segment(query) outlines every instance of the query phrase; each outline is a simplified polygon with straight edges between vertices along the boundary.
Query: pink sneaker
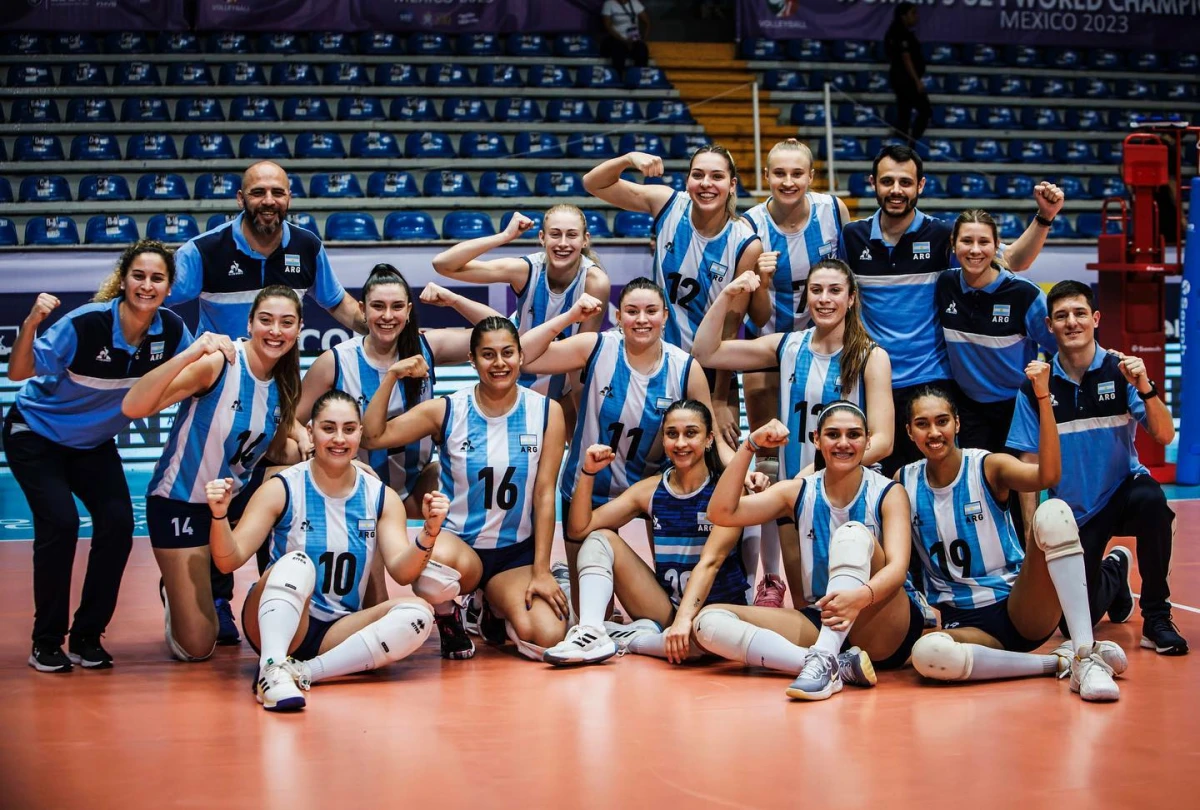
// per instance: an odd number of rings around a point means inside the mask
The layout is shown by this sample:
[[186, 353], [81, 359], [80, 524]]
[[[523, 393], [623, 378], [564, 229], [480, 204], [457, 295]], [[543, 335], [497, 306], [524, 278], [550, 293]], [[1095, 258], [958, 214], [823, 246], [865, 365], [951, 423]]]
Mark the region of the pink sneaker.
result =
[[780, 608], [783, 604], [783, 600], [787, 587], [780, 576], [766, 573], [758, 585], [753, 606], [775, 608]]

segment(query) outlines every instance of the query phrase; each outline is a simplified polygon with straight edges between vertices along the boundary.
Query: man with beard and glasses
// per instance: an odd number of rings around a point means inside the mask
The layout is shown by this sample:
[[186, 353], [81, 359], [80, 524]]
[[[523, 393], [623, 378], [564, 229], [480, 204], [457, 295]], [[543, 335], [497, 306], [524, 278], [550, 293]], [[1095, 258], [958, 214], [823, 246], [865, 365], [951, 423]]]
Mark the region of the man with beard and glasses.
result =
[[[890, 477], [902, 466], [923, 458], [908, 436], [903, 423], [907, 400], [917, 386], [935, 384], [957, 395], [935, 305], [935, 284], [940, 273], [957, 263], [951, 248], [952, 225], [921, 213], [916, 207], [925, 182], [921, 156], [905, 145], [889, 144], [874, 158], [872, 178], [879, 209], [872, 217], [845, 224], [842, 234], [842, 247], [846, 261], [854, 271], [861, 289], [863, 319], [869, 333], [890, 355], [896, 418], [893, 453], [881, 462], [885, 474]], [[1064, 193], [1053, 183], [1041, 182], [1033, 191], [1038, 210], [1026, 231], [1003, 252], [1010, 269], [1017, 272], [1028, 269], [1043, 247], [1051, 222], [1063, 205]]]
[[[199, 327], [195, 333], [214, 332], [235, 339], [246, 336], [250, 312], [255, 297], [265, 286], [282, 285], [309, 295], [345, 327], [364, 334], [367, 326], [357, 301], [347, 293], [335, 275], [320, 238], [304, 228], [293, 228], [286, 220], [291, 198], [288, 176], [282, 167], [268, 160], [252, 164], [243, 175], [237, 199], [241, 215], [188, 241], [175, 252], [176, 276], [166, 303], [169, 307], [200, 298]], [[218, 644], [236, 644], [240, 639], [232, 612], [233, 575], [220, 573], [214, 566], [211, 570], [211, 582], [219, 621]], [[249, 496], [261, 484], [264, 465], [260, 466], [230, 515], [235, 522]]]

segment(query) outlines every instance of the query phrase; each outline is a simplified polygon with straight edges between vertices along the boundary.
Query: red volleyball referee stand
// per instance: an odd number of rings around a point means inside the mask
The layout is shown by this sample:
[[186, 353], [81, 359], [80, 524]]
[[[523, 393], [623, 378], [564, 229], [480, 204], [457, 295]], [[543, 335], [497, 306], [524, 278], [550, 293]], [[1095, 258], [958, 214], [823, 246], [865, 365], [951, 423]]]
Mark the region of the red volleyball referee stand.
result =
[[[1104, 200], [1097, 261], [1086, 266], [1099, 272], [1098, 308], [1103, 315], [1100, 327], [1103, 346], [1143, 358], [1149, 377], [1163, 388], [1166, 362], [1165, 304], [1166, 276], [1182, 273], [1182, 194], [1181, 157], [1184, 137], [1200, 129], [1182, 124], [1147, 124], [1124, 139], [1122, 176], [1131, 200], [1113, 197]], [[1176, 466], [1165, 461], [1165, 448], [1140, 430], [1135, 441], [1138, 455], [1157, 480], [1166, 483], [1174, 482]], [[1166, 214], [1175, 221], [1166, 223], [1166, 233], [1175, 233], [1175, 250], [1169, 257], [1155, 194], [1157, 189], [1173, 184], [1176, 203], [1175, 212]], [[1167, 143], [1174, 143], [1173, 154]], [[1117, 225], [1110, 234], [1110, 223]]]

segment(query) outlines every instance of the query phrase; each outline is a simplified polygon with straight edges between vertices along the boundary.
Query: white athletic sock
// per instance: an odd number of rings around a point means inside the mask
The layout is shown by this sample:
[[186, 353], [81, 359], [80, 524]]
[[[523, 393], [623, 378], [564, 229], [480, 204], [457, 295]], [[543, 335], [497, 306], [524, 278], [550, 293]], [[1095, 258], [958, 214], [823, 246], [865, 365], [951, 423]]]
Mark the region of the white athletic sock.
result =
[[703, 610], [693, 626], [695, 637], [705, 651], [732, 661], [795, 674], [802, 668], [808, 649], [794, 645], [778, 634], [770, 630], [754, 626], [724, 608]]
[[774, 631], [763, 628], [756, 628], [747, 648], [745, 663], [795, 675], [802, 669], [808, 649], [793, 644]]
[[[971, 673], [968, 680], [973, 681], [1045, 675], [1057, 672], [1058, 658], [1053, 655], [1041, 655], [1000, 650], [975, 644], [967, 644], [971, 651], [972, 663]], [[1083, 559], [1076, 554], [1077, 559]]]
[[417, 605], [402, 604], [394, 607], [380, 619], [350, 636], [334, 648], [308, 661], [312, 683], [345, 675], [369, 671], [406, 657], [420, 647], [431, 632], [427, 609]]
[[[835, 656], [839, 654], [852, 626], [840, 631], [835, 630], [822, 624], [814, 648], [825, 651]], [[846, 575], [837, 575], [829, 580], [826, 590], [827, 595], [842, 591], [860, 587], [862, 583], [854, 577]]]
[[1073, 647], [1077, 653], [1081, 649], [1091, 649], [1094, 639], [1088, 598], [1083, 554], [1071, 554], [1047, 561], [1048, 570], [1058, 596]]
[[302, 554], [286, 554], [272, 567], [264, 585], [258, 610], [260, 669], [265, 669], [269, 662], [280, 664], [287, 658], [290, 645], [298, 630], [306, 598], [311, 594], [315, 580], [312, 563]]
[[743, 565], [749, 582], [748, 597], [748, 602], [752, 604], [754, 597], [754, 590], [758, 572], [761, 548], [762, 527], [757, 526], [743, 528], [741, 548]]
[[769, 520], [761, 526], [760, 554], [762, 567], [764, 576], [769, 574], [780, 576], [782, 571], [779, 528], [775, 520]]
[[665, 633], [654, 634], [648, 633], [636, 637], [629, 642], [628, 651], [635, 654], [652, 656], [665, 659]]
[[332, 649], [306, 662], [310, 671], [310, 681], [314, 683], [348, 674], [362, 672], [371, 669], [372, 658], [366, 641], [360, 630]]
[[578, 577], [579, 601], [579, 624], [602, 629], [609, 604], [613, 595], [614, 585], [611, 571], [607, 575], [589, 570], [581, 572]]

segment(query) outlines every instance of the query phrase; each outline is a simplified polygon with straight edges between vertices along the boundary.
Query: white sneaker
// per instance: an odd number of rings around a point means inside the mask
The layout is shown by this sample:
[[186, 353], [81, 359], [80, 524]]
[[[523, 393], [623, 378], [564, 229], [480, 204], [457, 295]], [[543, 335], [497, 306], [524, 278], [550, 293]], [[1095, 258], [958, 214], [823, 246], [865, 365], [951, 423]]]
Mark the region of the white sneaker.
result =
[[1119, 697], [1120, 691], [1113, 678], [1113, 668], [1106, 663], [1094, 646], [1092, 651], [1084, 657], [1077, 655], [1071, 660], [1070, 691], [1078, 693], [1084, 701], [1116, 701]]
[[[1101, 658], [1111, 669], [1115, 676], [1120, 676], [1127, 670], [1128, 662], [1126, 655], [1122, 648], [1114, 642], [1105, 640], [1094, 642], [1093, 653], [1098, 654]], [[1074, 648], [1071, 641], [1067, 640], [1052, 652], [1059, 658], [1057, 677], [1061, 679], [1069, 676], [1072, 662], [1075, 656]]]
[[545, 650], [542, 660], [556, 666], [565, 666], [598, 663], [610, 658], [617, 653], [617, 644], [603, 629], [581, 625], [576, 625], [569, 630], [564, 640], [558, 644]]
[[256, 686], [256, 699], [267, 711], [283, 711], [304, 709], [306, 700], [301, 690], [307, 688], [308, 680], [301, 672], [296, 663], [289, 658], [280, 663], [269, 662], [265, 669], [260, 671]]
[[792, 698], [811, 701], [824, 700], [841, 691], [843, 684], [839, 669], [838, 661], [836, 657], [822, 650], [811, 648], [806, 656], [802, 670], [786, 691], [787, 695]]
[[662, 628], [658, 623], [648, 619], [640, 619], [628, 624], [622, 624], [608, 621], [604, 622], [604, 628], [608, 634], [615, 642], [618, 648], [618, 654], [623, 655], [627, 652], [630, 644], [635, 638], [651, 634], [657, 635], [663, 632]]

